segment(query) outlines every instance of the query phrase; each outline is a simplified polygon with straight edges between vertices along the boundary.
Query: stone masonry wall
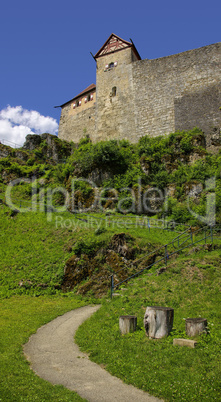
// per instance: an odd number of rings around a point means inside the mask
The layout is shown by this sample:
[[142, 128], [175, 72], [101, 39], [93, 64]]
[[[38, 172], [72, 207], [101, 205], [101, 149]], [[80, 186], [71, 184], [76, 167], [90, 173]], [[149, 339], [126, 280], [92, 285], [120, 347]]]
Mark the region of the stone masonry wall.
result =
[[[92, 141], [96, 141], [112, 139], [127, 139], [132, 142], [137, 142], [142, 135], [156, 136], [168, 134], [177, 130], [187, 130], [197, 126], [203, 130], [206, 135], [210, 135], [212, 130], [216, 127], [216, 135], [215, 142], [220, 134], [221, 120], [221, 99], [220, 95], [221, 77], [221, 42], [208, 46], [153, 60], [138, 60], [130, 47], [98, 58], [97, 65], [96, 95], [93, 101], [73, 112], [73, 102], [67, 103], [62, 109], [59, 128], [59, 138], [76, 142], [86, 133], [90, 135]], [[117, 62], [116, 66], [111, 69], [106, 69], [105, 66], [112, 62]], [[112, 87], [116, 87], [116, 96], [112, 96]]]
[[175, 130], [188, 130], [195, 126], [199, 127], [207, 134], [211, 133], [215, 128], [220, 127], [221, 119], [221, 112], [219, 108], [221, 104], [221, 86], [215, 85], [208, 85], [208, 87], [200, 89], [191, 93], [175, 98], [174, 102], [175, 116]]
[[[209, 46], [154, 60], [143, 60], [132, 63], [132, 68], [135, 104], [136, 126], [136, 141], [142, 136], [147, 134], [153, 136], [168, 134], [177, 130], [188, 129], [198, 125], [207, 130], [210, 125], [219, 124], [220, 126], [219, 93], [221, 62], [221, 43], [217, 43]], [[207, 99], [207, 95], [211, 97], [212, 103]], [[129, 139], [132, 139], [134, 135], [132, 132]], [[188, 107], [188, 101], [191, 100]]]
[[[134, 57], [135, 57], [131, 48], [128, 48], [117, 52], [98, 58], [97, 63], [97, 79], [96, 83], [97, 97], [97, 101], [96, 105], [97, 111], [97, 130], [96, 141], [114, 139], [131, 139], [133, 135], [136, 131], [134, 114], [133, 93], [133, 84], [131, 64]], [[117, 65], [111, 69], [107, 70], [106, 71], [105, 66], [116, 61]], [[112, 88], [116, 86], [116, 96], [112, 96]]]
[[59, 126], [59, 130], [58, 134], [59, 138], [69, 141], [72, 141], [78, 143], [81, 137], [82, 139], [87, 133], [94, 142], [96, 138], [95, 134], [96, 132], [95, 126], [96, 128], [96, 105], [95, 103], [91, 106], [82, 110], [78, 113], [73, 113], [73, 102], [69, 102], [62, 108]]

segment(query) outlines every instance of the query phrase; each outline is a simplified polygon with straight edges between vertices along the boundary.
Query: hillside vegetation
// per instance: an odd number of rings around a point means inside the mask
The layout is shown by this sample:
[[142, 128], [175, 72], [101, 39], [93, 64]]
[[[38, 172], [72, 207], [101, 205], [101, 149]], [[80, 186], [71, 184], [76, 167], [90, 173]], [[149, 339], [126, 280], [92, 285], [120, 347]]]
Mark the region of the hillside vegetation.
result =
[[[206, 210], [206, 196], [212, 189], [216, 195], [216, 222], [220, 222], [221, 200], [221, 180], [220, 176], [221, 160], [221, 153], [212, 154], [206, 151], [204, 134], [196, 128], [191, 131], [174, 133], [166, 137], [162, 136], [153, 138], [146, 136], [142, 137], [136, 145], [124, 140], [119, 141], [113, 140], [93, 144], [88, 137], [83, 138], [78, 145], [66, 143], [53, 136], [43, 135], [35, 149], [3, 152], [0, 144], [0, 151], [3, 156], [0, 160], [0, 165], [2, 188], [12, 180], [18, 178], [26, 178], [31, 182], [21, 183], [13, 187], [13, 193], [16, 199], [26, 200], [30, 198], [34, 187], [36, 200], [46, 203], [45, 189], [51, 189], [54, 206], [63, 205], [66, 192], [72, 197], [70, 201], [75, 210], [90, 208], [93, 204], [95, 196], [94, 186], [103, 189], [100, 199], [99, 208], [116, 210], [127, 213], [143, 213], [151, 215], [167, 216], [176, 221], [185, 223], [191, 220], [194, 225], [195, 217], [188, 211], [186, 200], [189, 193], [189, 201], [191, 209], [199, 215], [205, 216]], [[207, 181], [212, 177], [216, 182], [213, 190]], [[148, 194], [148, 200], [144, 203], [145, 194]], [[64, 191], [57, 191], [58, 187], [62, 187]]]
[[[176, 251], [171, 241], [183, 231], [193, 234], [193, 241], [197, 240], [197, 230], [206, 223], [203, 219], [208, 213], [208, 198], [215, 194], [216, 224], [221, 223], [221, 153], [211, 154], [206, 151], [204, 134], [197, 128], [189, 132], [175, 133], [167, 137], [141, 138], [138, 144], [131, 144], [127, 141], [108, 141], [92, 144], [88, 136], [83, 138], [78, 145], [67, 143], [47, 134], [28, 138], [24, 149], [14, 150], [0, 144], [0, 214], [1, 226], [0, 241], [1, 263], [0, 267], [1, 329], [3, 342], [0, 352], [2, 358], [0, 395], [3, 401], [25, 400], [48, 401], [82, 400], [78, 396], [60, 387], [54, 387], [35, 376], [22, 355], [22, 345], [36, 329], [59, 314], [87, 303], [101, 302], [103, 306], [77, 333], [77, 341], [93, 360], [101, 364], [114, 375], [167, 401], [208, 401], [221, 399], [221, 368], [220, 351], [221, 347], [220, 306], [221, 278], [221, 241], [218, 228], [214, 233], [213, 242], [211, 237], [170, 256], [165, 267], [165, 244], [169, 254]], [[150, 340], [146, 337], [143, 326], [144, 311], [149, 304], [173, 307], [175, 314], [173, 331], [167, 338], [160, 340]], [[196, 349], [173, 347], [173, 338], [185, 337], [185, 318], [200, 316], [208, 319], [208, 333], [197, 337], [198, 343]], [[132, 314], [138, 316], [138, 327], [136, 333], [120, 336], [118, 323], [119, 315]], [[115, 285], [160, 259], [162, 261], [117, 289], [121, 295], [110, 300], [110, 276], [113, 275]], [[97, 190], [100, 202], [95, 203]], [[151, 195], [144, 204], [145, 194]]]

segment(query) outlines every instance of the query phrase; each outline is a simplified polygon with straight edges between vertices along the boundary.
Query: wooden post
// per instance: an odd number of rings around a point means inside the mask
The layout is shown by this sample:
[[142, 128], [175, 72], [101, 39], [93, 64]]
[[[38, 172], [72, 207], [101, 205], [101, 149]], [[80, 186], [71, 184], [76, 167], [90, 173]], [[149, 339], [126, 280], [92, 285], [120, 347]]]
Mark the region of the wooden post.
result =
[[125, 316], [120, 316], [119, 319], [119, 328], [122, 335], [125, 334], [136, 331], [137, 321], [137, 317], [132, 315], [129, 315]]
[[144, 317], [144, 325], [146, 333], [149, 338], [156, 338], [158, 339], [168, 335], [172, 329], [173, 325], [174, 309], [166, 307], [162, 307], [150, 306], [152, 307], [147, 307]]
[[207, 320], [203, 318], [187, 318], [186, 321], [186, 334], [191, 337], [193, 337], [200, 334], [200, 333], [207, 332]]
[[167, 250], [167, 245], [165, 245], [165, 254], [164, 258], [165, 262], [165, 265], [167, 265], [167, 260], [168, 256], [167, 253], [168, 255]]
[[114, 279], [112, 274], [111, 277], [111, 300], [112, 298], [114, 287]]

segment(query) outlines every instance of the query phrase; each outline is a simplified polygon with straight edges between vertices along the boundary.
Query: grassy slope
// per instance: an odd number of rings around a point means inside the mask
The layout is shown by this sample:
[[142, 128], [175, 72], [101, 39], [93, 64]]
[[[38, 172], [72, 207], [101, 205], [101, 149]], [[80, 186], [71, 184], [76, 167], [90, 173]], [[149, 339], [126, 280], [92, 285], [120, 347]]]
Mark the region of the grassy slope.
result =
[[0, 358], [1, 362], [0, 369], [0, 401], [8, 402], [31, 401], [29, 402], [37, 401], [41, 402], [56, 401], [64, 402], [65, 401], [83, 401], [83, 399], [73, 392], [70, 391], [61, 386], [55, 386], [43, 380], [37, 376], [30, 370], [28, 362], [24, 358], [22, 350], [22, 345], [28, 341], [29, 336], [37, 330], [42, 325], [67, 311], [81, 306], [86, 303], [76, 298], [54, 297], [42, 297], [36, 298], [28, 296], [15, 296], [8, 299], [1, 300], [0, 305], [1, 314], [0, 319], [0, 336], [1, 340], [0, 347]]
[[[107, 301], [97, 313], [81, 326], [76, 335], [77, 342], [84, 350], [90, 353], [90, 357], [93, 361], [105, 365], [106, 369], [126, 382], [130, 383], [168, 401], [204, 401], [221, 400], [221, 359], [220, 354], [221, 346], [220, 303], [221, 281], [221, 253], [219, 249], [211, 252], [202, 251], [194, 255], [183, 256], [170, 263], [166, 272], [158, 276], [154, 272], [151, 276], [144, 275], [127, 285], [127, 290], [121, 291], [122, 297], [115, 298], [112, 302]], [[145, 308], [149, 305], [160, 305], [174, 308], [174, 324], [172, 333], [166, 339], [156, 340], [151, 340], [146, 337], [143, 325], [143, 319]], [[198, 344], [195, 349], [173, 346], [173, 338], [185, 337], [185, 318], [200, 316], [207, 318], [209, 334], [198, 337]], [[119, 315], [134, 315], [138, 316], [138, 330], [134, 333], [122, 336], [119, 332]]]
[[[221, 332], [220, 327], [220, 291], [221, 287], [220, 254], [218, 250], [207, 254], [203, 253], [180, 258], [172, 262], [168, 270], [160, 276], [145, 276], [137, 279], [119, 299], [105, 302], [103, 308], [80, 329], [77, 338], [82, 347], [90, 352], [93, 360], [104, 364], [114, 374], [135, 385], [169, 401], [208, 401], [221, 399], [219, 380], [221, 376], [220, 347]], [[79, 305], [79, 300], [74, 296], [63, 297], [58, 288], [62, 278], [65, 261], [70, 257], [69, 247], [81, 241], [90, 246], [108, 242], [114, 233], [129, 232], [135, 237], [138, 245], [143, 246], [150, 241], [157, 245], [165, 244], [175, 236], [167, 232], [149, 231], [117, 223], [110, 227], [104, 222], [104, 232], [96, 236], [97, 223], [89, 226], [71, 216], [71, 226], [55, 228], [55, 215], [50, 223], [44, 214], [34, 213], [19, 214], [12, 219], [8, 209], [1, 205], [0, 210], [1, 227], [0, 238], [0, 281], [2, 342], [0, 351], [2, 356], [0, 400], [6, 401], [33, 400], [45, 401], [50, 400], [62, 401], [81, 400], [76, 395], [60, 387], [54, 387], [35, 376], [30, 370], [22, 355], [21, 346], [38, 327], [60, 314]], [[124, 144], [118, 157], [121, 162], [123, 152], [128, 171], [117, 176], [106, 185], [120, 187], [136, 185], [138, 176], [142, 175], [142, 179], [145, 185], [165, 187], [169, 182], [176, 184], [176, 195], [181, 201], [185, 193], [185, 185], [192, 180], [203, 182], [207, 177], [216, 176], [217, 208], [218, 214], [220, 207], [220, 172], [220, 156], [203, 158], [191, 167], [173, 161], [172, 157], [168, 159], [174, 170], [169, 176], [161, 157], [167, 153], [167, 140], [162, 139], [152, 141], [148, 138], [141, 142], [137, 154]], [[59, 165], [54, 172], [54, 167], [43, 166], [40, 160], [37, 165], [23, 163], [23, 168], [17, 166], [19, 162], [7, 168], [7, 161], [2, 161], [2, 165], [9, 175], [29, 176], [33, 174], [45, 175], [46, 181], [50, 178], [50, 184], [57, 186], [64, 182], [73, 171], [73, 161], [83, 169], [86, 161], [91, 169], [91, 163], [86, 145], [70, 160], [71, 164]], [[168, 338], [158, 341], [148, 340], [145, 335], [142, 322], [145, 306], [155, 304], [174, 307], [175, 311], [174, 330]], [[183, 318], [201, 315], [208, 319], [210, 334], [199, 338], [198, 348], [191, 350], [172, 346], [172, 338], [177, 337], [185, 337]], [[123, 314], [136, 314], [138, 318], [138, 329], [136, 333], [121, 337], [118, 328], [118, 317]], [[24, 185], [16, 187], [14, 196], [25, 201], [30, 197], [30, 186]], [[190, 143], [189, 138], [181, 138], [177, 156], [188, 155]], [[100, 167], [99, 157], [105, 155], [102, 146], [98, 145], [97, 153], [91, 144], [89, 151]], [[171, 218], [186, 221], [185, 209], [175, 206]], [[151, 167], [152, 173], [147, 177], [141, 172], [139, 157]], [[3, 199], [4, 185], [0, 183], [0, 198]], [[198, 213], [204, 214], [203, 204], [200, 204]], [[63, 219], [70, 219], [70, 214], [63, 214]], [[172, 146], [177, 145], [177, 140], [171, 141]]]
[[[103, 223], [105, 231], [99, 235], [95, 234], [97, 228], [101, 221], [88, 224], [83, 221], [77, 219], [72, 215], [68, 213], [57, 215], [57, 217], [63, 219], [62, 224], [60, 220], [56, 228], [56, 217], [54, 214], [51, 221], [48, 222], [45, 213], [20, 213], [14, 217], [10, 217], [10, 209], [2, 205], [0, 208], [1, 230], [0, 237], [0, 259], [1, 263], [0, 276], [0, 297], [9, 296], [13, 294], [30, 294], [34, 295], [59, 293], [58, 288], [62, 280], [65, 262], [75, 251], [69, 252], [69, 246], [73, 247], [76, 243], [81, 241], [91, 247], [95, 247], [103, 244], [107, 244], [110, 240], [114, 233], [125, 231], [130, 233], [135, 237], [138, 244], [142, 247], [150, 241], [158, 245], [166, 242], [167, 238], [173, 238], [175, 234], [160, 232], [153, 230], [149, 234], [147, 229], [143, 229], [119, 224], [119, 217], [114, 218], [116, 223], [110, 226], [104, 221]], [[25, 286], [18, 286], [22, 282]], [[64, 222], [68, 223], [66, 228]], [[69, 227], [70, 221], [73, 224]]]
[[[34, 375], [22, 354], [22, 346], [37, 328], [59, 315], [88, 303], [90, 299], [86, 298], [82, 299], [70, 293], [65, 295], [55, 288], [61, 279], [65, 262], [70, 256], [67, 250], [69, 246], [74, 244], [81, 239], [90, 242], [108, 241], [114, 233], [123, 229], [120, 225], [111, 227], [107, 226], [106, 232], [99, 236], [95, 236], [96, 224], [86, 228], [82, 221], [77, 220], [70, 214], [61, 215], [65, 219], [72, 219], [74, 223], [72, 228], [56, 227], [55, 222], [56, 217], [53, 216], [52, 222], [48, 222], [44, 213], [21, 213], [12, 218], [9, 209], [1, 204], [0, 209], [1, 228], [0, 237], [0, 286], [1, 294], [0, 309], [1, 313], [0, 320], [0, 357], [1, 361], [0, 370], [0, 401], [47, 401], [51, 400], [62, 401], [82, 400], [76, 394], [58, 386], [53, 386]], [[139, 244], [144, 245], [148, 240], [148, 234], [147, 230], [132, 228], [128, 229], [138, 240]], [[152, 230], [152, 239], [158, 244], [166, 239], [157, 232]], [[19, 287], [19, 281], [25, 282], [25, 286]], [[42, 283], [47, 284], [46, 288], [37, 286]]]
[[[82, 347], [91, 353], [92, 359], [103, 364], [114, 374], [139, 387], [168, 400], [191, 401], [211, 400], [220, 397], [220, 349], [221, 345], [220, 314], [220, 300], [221, 280], [220, 265], [221, 257], [219, 249], [211, 252], [203, 252], [185, 257], [186, 254], [171, 262], [167, 271], [159, 276], [149, 274], [139, 278], [123, 292], [124, 297], [111, 301], [106, 301], [101, 311], [80, 329], [77, 338]], [[35, 400], [36, 389], [40, 389], [36, 400], [46, 401], [49, 395], [56, 395], [53, 400], [68, 400], [73, 397], [58, 387], [53, 387], [39, 379], [29, 372], [28, 367], [21, 354], [21, 346], [38, 327], [63, 312], [80, 305], [76, 299], [69, 296], [65, 297], [53, 287], [59, 280], [66, 259], [70, 255], [67, 251], [67, 246], [82, 239], [86, 241], [108, 241], [116, 231], [123, 232], [122, 228], [108, 226], [103, 234], [96, 236], [94, 227], [85, 228], [82, 221], [71, 229], [61, 228], [55, 229], [55, 215], [49, 223], [43, 213], [35, 213], [19, 214], [12, 219], [8, 213], [8, 209], [1, 206], [1, 219], [3, 230], [1, 234], [1, 284], [2, 296], [10, 298], [1, 300], [1, 320], [3, 365], [1, 366], [2, 400], [13, 401], [20, 395], [18, 400]], [[168, 338], [158, 341], [150, 341], [146, 338], [142, 323], [145, 307], [154, 304], [175, 307], [175, 319], [173, 332]], [[201, 315], [209, 320], [210, 336], [201, 337], [198, 348], [191, 350], [172, 346], [172, 337], [184, 337], [184, 318]], [[126, 229], [136, 237], [139, 244], [143, 245], [152, 240], [158, 245], [164, 243], [168, 237], [174, 237], [174, 233], [130, 227]], [[138, 318], [138, 332], [121, 338], [118, 328], [118, 316], [124, 314], [136, 314]], [[36, 285], [29, 288], [17, 286], [20, 279], [32, 280]], [[48, 288], [39, 290], [37, 285], [42, 282], [50, 284]], [[10, 386], [10, 398], [4, 399]], [[45, 297], [30, 297], [44, 293]], [[9, 297], [17, 293], [26, 295]], [[48, 296], [52, 293], [58, 293], [57, 296]], [[71, 218], [67, 213], [64, 218]], [[128, 351], [126, 359], [124, 351]]]

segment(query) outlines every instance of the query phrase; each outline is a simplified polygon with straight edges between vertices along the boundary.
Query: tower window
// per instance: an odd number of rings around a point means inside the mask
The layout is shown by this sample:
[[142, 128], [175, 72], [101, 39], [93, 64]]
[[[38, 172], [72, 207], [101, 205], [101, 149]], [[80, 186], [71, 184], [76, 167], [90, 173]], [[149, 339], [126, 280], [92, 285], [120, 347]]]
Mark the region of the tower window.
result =
[[105, 65], [105, 67], [104, 71], [108, 71], [117, 66], [118, 62], [117, 64], [117, 61], [113, 62], [110, 63]]
[[112, 97], [116, 96], [117, 87], [115, 85], [112, 89]]

